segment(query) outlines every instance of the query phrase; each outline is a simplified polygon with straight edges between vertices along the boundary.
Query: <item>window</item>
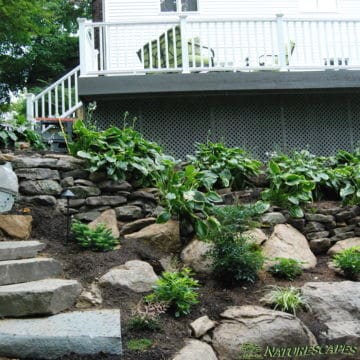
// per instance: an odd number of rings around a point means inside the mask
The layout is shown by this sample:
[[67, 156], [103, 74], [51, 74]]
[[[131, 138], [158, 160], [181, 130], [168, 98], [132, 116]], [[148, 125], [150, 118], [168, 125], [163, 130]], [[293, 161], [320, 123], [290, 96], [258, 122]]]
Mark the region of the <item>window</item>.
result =
[[[161, 12], [181, 12], [198, 11], [198, 0], [161, 0]], [[180, 9], [177, 8], [179, 7]]]
[[307, 11], [312, 12], [310, 11], [323, 12], [333, 12], [337, 10], [337, 0], [301, 0], [301, 3], [303, 11]]

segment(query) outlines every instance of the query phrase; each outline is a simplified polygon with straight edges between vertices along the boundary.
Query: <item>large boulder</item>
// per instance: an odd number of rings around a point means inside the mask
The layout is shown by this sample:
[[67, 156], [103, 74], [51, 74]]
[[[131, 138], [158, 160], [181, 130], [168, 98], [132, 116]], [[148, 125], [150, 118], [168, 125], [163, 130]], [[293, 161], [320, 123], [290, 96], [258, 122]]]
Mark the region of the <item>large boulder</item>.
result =
[[185, 266], [192, 268], [196, 273], [210, 274], [212, 271], [212, 260], [209, 255], [209, 251], [214, 247], [211, 243], [194, 239], [185, 247], [181, 253], [181, 259]]
[[115, 287], [133, 291], [137, 293], [149, 292], [155, 284], [158, 278], [153, 269], [152, 266], [145, 262], [137, 260], [127, 262], [123, 265], [113, 268], [108, 272], [100, 278], [100, 284], [105, 285], [109, 285]]
[[282, 257], [283, 258], [291, 258], [303, 262], [301, 266], [303, 269], [307, 269], [315, 267], [317, 262], [315, 255], [311, 251], [307, 240], [303, 234], [290, 225], [286, 224], [279, 224], [275, 226], [274, 231], [270, 237], [263, 246], [263, 253], [267, 259], [265, 263], [265, 268], [271, 266], [273, 262], [271, 259]]
[[125, 235], [125, 239], [131, 240], [144, 243], [150, 246], [167, 253], [172, 253], [177, 252], [181, 249], [181, 245], [179, 227], [179, 222], [171, 220], [166, 223], [162, 224], [153, 224], [144, 228], [137, 232], [131, 234]]
[[185, 346], [183, 347], [173, 359], [174, 360], [216, 360], [218, 359], [214, 351], [211, 346], [201, 341], [192, 339], [188, 339]]
[[220, 360], [232, 360], [239, 359], [239, 351], [244, 344], [253, 344], [265, 350], [266, 346], [270, 345], [274, 347], [287, 347], [291, 344], [296, 344], [296, 346], [317, 345], [317, 342], [314, 336], [306, 326], [297, 318], [290, 314], [257, 306], [246, 305], [242, 306], [232, 306], [220, 315], [225, 319], [221, 321], [220, 325], [216, 327], [213, 333], [212, 345], [218, 354]]
[[314, 282], [306, 283], [301, 289], [302, 293], [310, 308], [313, 317], [319, 322], [326, 326], [326, 330], [321, 331], [318, 335], [318, 339], [320, 343], [325, 343], [334, 342], [342, 344], [350, 344], [360, 346], [360, 282], [343, 281], [341, 282]]
[[328, 255], [333, 255], [337, 254], [342, 251], [353, 247], [359, 247], [360, 249], [360, 237], [353, 237], [355, 238], [350, 238], [345, 240], [339, 241], [327, 251]]
[[106, 228], [111, 230], [113, 237], [118, 238], [119, 238], [120, 234], [118, 227], [116, 215], [115, 210], [111, 209], [104, 211], [100, 216], [90, 223], [87, 225], [92, 229], [96, 228], [99, 224], [104, 224]]
[[32, 220], [33, 220], [32, 216], [26, 215], [0, 215], [0, 230], [1, 230], [11, 237], [19, 239], [26, 239], [30, 237], [32, 226]]

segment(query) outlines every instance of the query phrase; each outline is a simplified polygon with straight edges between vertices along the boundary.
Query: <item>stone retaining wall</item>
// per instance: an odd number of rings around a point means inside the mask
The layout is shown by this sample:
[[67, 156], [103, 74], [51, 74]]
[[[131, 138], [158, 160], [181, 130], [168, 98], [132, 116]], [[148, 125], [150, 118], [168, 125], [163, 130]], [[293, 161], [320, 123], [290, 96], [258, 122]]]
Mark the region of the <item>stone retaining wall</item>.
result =
[[117, 218], [120, 222], [127, 222], [147, 217], [156, 214], [157, 203], [156, 196], [156, 189], [135, 189], [132, 185], [125, 181], [118, 183], [108, 180], [104, 174], [91, 174], [87, 171], [84, 161], [67, 155], [51, 154], [40, 156], [16, 156], [4, 154], [0, 154], [0, 161], [10, 161], [18, 177], [20, 195], [16, 203], [23, 205], [39, 205], [57, 208], [62, 212], [66, 213], [66, 200], [60, 196], [67, 189], [72, 191], [77, 196], [70, 200], [70, 213], [79, 220], [89, 222], [97, 218], [104, 210], [112, 208], [116, 210]]

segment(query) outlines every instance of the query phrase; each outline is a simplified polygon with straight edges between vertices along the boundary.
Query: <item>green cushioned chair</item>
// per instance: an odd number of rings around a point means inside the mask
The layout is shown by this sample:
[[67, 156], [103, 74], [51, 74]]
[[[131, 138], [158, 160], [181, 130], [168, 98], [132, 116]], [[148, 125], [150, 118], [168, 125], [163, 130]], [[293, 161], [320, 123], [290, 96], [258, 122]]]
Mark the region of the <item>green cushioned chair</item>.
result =
[[[168, 62], [168, 68], [180, 68], [183, 66], [182, 61], [181, 29], [179, 25], [168, 30], [157, 39], [145, 44], [137, 53], [138, 56], [141, 62], [143, 54], [144, 58], [143, 64], [145, 69], [154, 68], [152, 69], [167, 68], [167, 60]], [[189, 66], [192, 67], [208, 67], [214, 65], [214, 51], [205, 46], [200, 46], [200, 38], [188, 39]], [[166, 39], [168, 44], [167, 49], [167, 56], [166, 53]], [[150, 45], [151, 47], [151, 55], [150, 52]], [[152, 60], [150, 62], [150, 55]]]

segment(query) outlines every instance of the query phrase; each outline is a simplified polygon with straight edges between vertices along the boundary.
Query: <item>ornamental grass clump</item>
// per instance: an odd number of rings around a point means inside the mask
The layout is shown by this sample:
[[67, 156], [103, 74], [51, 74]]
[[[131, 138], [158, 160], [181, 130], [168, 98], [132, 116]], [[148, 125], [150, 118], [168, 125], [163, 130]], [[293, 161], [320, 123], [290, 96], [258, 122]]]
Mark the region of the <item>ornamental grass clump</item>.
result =
[[333, 260], [334, 264], [337, 268], [341, 269], [346, 277], [350, 279], [356, 279], [360, 274], [360, 246], [356, 246], [344, 250], [334, 256]]
[[104, 224], [98, 224], [93, 230], [87, 225], [75, 220], [72, 223], [71, 229], [74, 235], [76, 240], [83, 248], [92, 250], [97, 251], [108, 251], [113, 249], [120, 241], [114, 237], [113, 237], [110, 229], [106, 228]]
[[270, 306], [275, 310], [278, 310], [290, 313], [296, 315], [296, 311], [303, 309], [308, 309], [308, 305], [306, 301], [302, 296], [300, 290], [292, 286], [286, 288], [282, 288], [277, 286], [270, 286], [272, 290], [261, 299], [261, 303], [262, 302]]
[[284, 279], [292, 281], [297, 277], [301, 275], [303, 271], [301, 267], [302, 262], [294, 259], [288, 258], [275, 258], [276, 263], [270, 267], [268, 271], [275, 277]]
[[190, 269], [186, 268], [178, 272], [163, 272], [157, 283], [154, 287], [153, 293], [145, 297], [145, 301], [149, 303], [157, 303], [159, 302], [168, 304], [169, 308], [173, 308], [175, 312], [175, 316], [178, 317], [189, 314], [192, 306], [198, 303], [198, 289], [199, 285], [198, 281], [191, 277], [192, 274]]

